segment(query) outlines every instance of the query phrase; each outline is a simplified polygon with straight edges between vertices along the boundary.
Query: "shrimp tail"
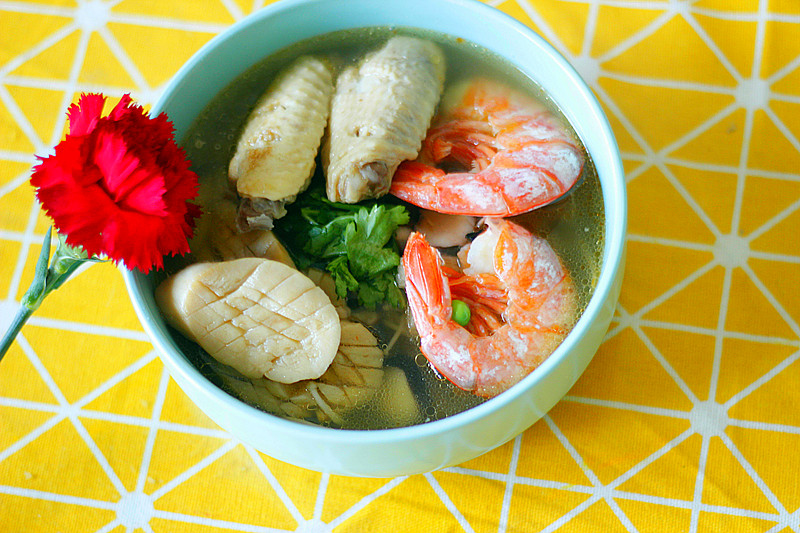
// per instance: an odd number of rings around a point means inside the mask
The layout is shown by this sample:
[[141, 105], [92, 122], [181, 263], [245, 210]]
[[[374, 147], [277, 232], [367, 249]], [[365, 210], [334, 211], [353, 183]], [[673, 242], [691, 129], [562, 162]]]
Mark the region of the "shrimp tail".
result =
[[408, 303], [417, 330], [420, 336], [421, 351], [435, 368], [450, 381], [461, 389], [474, 390], [477, 373], [469, 347], [472, 336], [467, 330], [451, 320], [452, 310], [452, 303], [448, 280], [443, 271], [440, 254], [426, 240], [422, 234], [414, 232], [409, 238], [403, 254], [403, 267], [405, 272]]
[[406, 276], [406, 291], [415, 324], [420, 335], [429, 334], [432, 328], [450, 319], [452, 311], [449, 286], [441, 266], [441, 259], [438, 251], [429, 244], [421, 233], [412, 233], [407, 242], [403, 258], [403, 265]]
[[411, 161], [404, 161], [399, 167], [393, 177], [390, 192], [395, 195], [415, 205], [428, 201], [432, 198], [436, 198], [440, 195], [436, 185], [445, 175], [444, 171], [421, 162]]

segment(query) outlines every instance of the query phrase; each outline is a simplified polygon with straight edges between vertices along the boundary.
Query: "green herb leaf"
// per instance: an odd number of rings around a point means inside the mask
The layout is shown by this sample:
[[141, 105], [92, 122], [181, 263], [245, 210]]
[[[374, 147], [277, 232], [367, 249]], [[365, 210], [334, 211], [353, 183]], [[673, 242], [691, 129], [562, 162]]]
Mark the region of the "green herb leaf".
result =
[[400, 263], [400, 257], [393, 237], [398, 227], [409, 222], [409, 214], [404, 206], [386, 204], [374, 200], [357, 204], [345, 204], [330, 201], [326, 198], [324, 188], [318, 186], [310, 189], [301, 195], [287, 210], [287, 214], [275, 227], [275, 231], [292, 255], [298, 267], [302, 269], [313, 266], [327, 270], [333, 277], [338, 295], [343, 298], [351, 296], [357, 298], [360, 305], [372, 308], [382, 304], [401, 307], [405, 304], [404, 294], [396, 285], [397, 269]]
[[327, 266], [327, 270], [331, 273], [334, 280], [337, 294], [340, 298], [346, 298], [349, 292], [353, 291], [358, 291], [359, 287], [359, 282], [351, 273], [348, 267], [347, 258], [343, 256], [332, 260]]

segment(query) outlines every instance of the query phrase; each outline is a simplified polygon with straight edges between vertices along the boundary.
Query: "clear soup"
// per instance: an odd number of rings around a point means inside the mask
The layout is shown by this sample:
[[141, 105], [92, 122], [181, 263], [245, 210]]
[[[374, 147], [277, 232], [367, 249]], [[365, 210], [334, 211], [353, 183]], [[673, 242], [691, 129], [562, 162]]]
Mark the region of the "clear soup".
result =
[[[562, 115], [549, 97], [532, 81], [512, 65], [489, 52], [460, 38], [407, 28], [370, 28], [331, 33], [299, 43], [264, 59], [235, 80], [213, 100], [196, 120], [182, 142], [194, 170], [201, 178], [201, 202], [207, 202], [227, 189], [227, 170], [241, 130], [250, 111], [275, 73], [297, 57], [307, 54], [330, 57], [339, 69], [352, 63], [396, 34], [410, 35], [430, 40], [438, 44], [445, 53], [447, 64], [445, 87], [476, 76], [496, 79], [539, 100], [566, 124]], [[484, 399], [459, 389], [440, 376], [420, 352], [418, 339], [409, 328], [405, 309], [352, 309], [352, 317], [365, 324], [375, 335], [384, 349], [384, 366], [402, 370], [415, 403], [393, 401], [391, 387], [379, 390], [369, 402], [332, 419], [310, 409], [304, 415], [291, 417], [298, 420], [348, 429], [377, 429], [424, 423], [458, 413], [481, 403]], [[604, 212], [600, 184], [590, 158], [587, 153], [582, 177], [569, 195], [555, 203], [511, 219], [536, 235], [546, 238], [561, 258], [574, 282], [578, 303], [574, 319], [577, 320], [590, 299], [600, 272], [604, 237]], [[235, 371], [216, 362], [198, 346], [175, 332], [176, 341], [207, 378], [230, 393], [262, 409], [274, 412], [271, 407], [229, 385], [240, 378]], [[166, 276], [192, 261], [191, 256], [173, 262], [161, 276]], [[316, 180], [323, 179], [318, 161]]]

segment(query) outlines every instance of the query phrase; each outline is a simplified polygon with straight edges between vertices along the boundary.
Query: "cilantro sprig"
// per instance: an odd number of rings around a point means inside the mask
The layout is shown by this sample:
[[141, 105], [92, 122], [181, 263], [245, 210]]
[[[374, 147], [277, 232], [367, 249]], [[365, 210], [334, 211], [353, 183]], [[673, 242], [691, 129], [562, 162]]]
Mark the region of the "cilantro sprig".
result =
[[287, 214], [275, 227], [275, 231], [289, 250], [299, 269], [304, 269], [312, 266], [328, 270], [334, 279], [337, 293], [342, 298], [355, 297], [361, 305], [372, 308], [384, 303], [396, 307], [404, 307], [404, 297], [395, 280], [400, 260], [398, 249], [393, 237], [398, 227], [409, 222], [410, 216], [405, 207], [372, 201], [356, 204], [345, 204], [328, 200], [322, 187], [317, 186], [303, 193], [287, 210]]

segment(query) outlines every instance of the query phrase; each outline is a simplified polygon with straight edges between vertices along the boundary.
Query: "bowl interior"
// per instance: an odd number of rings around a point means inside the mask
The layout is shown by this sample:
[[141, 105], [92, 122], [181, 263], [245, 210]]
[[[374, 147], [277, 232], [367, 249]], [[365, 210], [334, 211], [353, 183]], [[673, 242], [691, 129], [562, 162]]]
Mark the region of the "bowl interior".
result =
[[[175, 125], [176, 138], [180, 140], [206, 105], [231, 81], [261, 59], [295, 42], [337, 30], [371, 26], [411, 26], [436, 31], [467, 39], [507, 59], [540, 85], [552, 98], [575, 129], [591, 155], [600, 179], [605, 207], [605, 238], [603, 264], [593, 297], [572, 332], [557, 350], [539, 369], [509, 391], [468, 411], [428, 424], [390, 430], [370, 431], [337, 430], [306, 426], [268, 415], [233, 398], [210, 384], [180, 351], [160, 315], [153, 297], [154, 279], [134, 271], [123, 271], [132, 301], [139, 317], [170, 371], [180, 384], [193, 390], [195, 400], [208, 405], [213, 403], [255, 424], [301, 438], [314, 438], [325, 444], [392, 442], [396, 444], [447, 431], [482, 419], [541, 385], [591, 327], [597, 327], [598, 319], [604, 332], [608, 324], [608, 301], [615, 303], [624, 252], [626, 202], [624, 178], [618, 149], [608, 122], [592, 93], [571, 66], [545, 41], [520, 23], [481, 2], [467, 0], [282, 0], [242, 20], [211, 41], [184, 65], [165, 89], [152, 113], [165, 112]], [[552, 395], [563, 395], [569, 386], [553, 389]]]

